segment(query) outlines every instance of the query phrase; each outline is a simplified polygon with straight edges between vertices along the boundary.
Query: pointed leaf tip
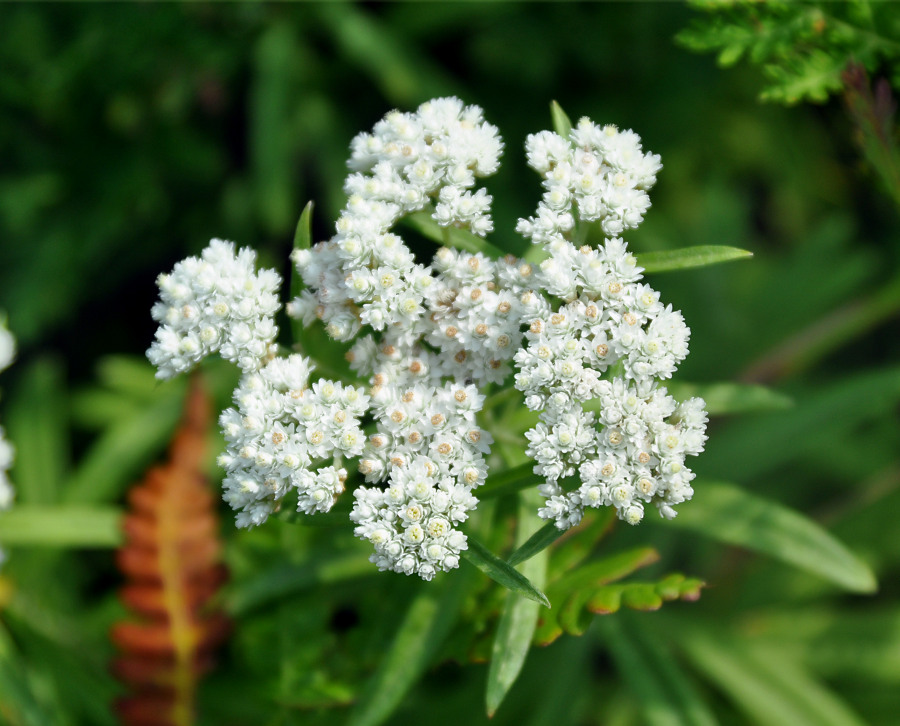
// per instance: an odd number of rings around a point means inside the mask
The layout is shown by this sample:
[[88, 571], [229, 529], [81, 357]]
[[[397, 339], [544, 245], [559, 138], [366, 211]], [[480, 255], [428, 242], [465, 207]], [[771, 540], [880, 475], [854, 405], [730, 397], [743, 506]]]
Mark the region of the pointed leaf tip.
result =
[[468, 548], [461, 553], [464, 558], [499, 584], [520, 595], [536, 602], [549, 609], [551, 605], [547, 596], [525, 577], [506, 562], [492, 553], [481, 543], [469, 536], [468, 541]]
[[642, 267], [646, 273], [657, 273], [706, 266], [730, 261], [753, 258], [753, 253], [740, 248], [725, 246], [696, 246], [672, 250], [642, 253], [636, 255], [638, 265]]
[[553, 100], [550, 105], [551, 115], [554, 131], [565, 139], [568, 139], [572, 128], [572, 124], [570, 119], [557, 101]]
[[311, 220], [314, 204], [311, 200], [306, 205], [301, 214], [296, 227], [294, 238], [294, 249], [309, 249], [311, 246]]

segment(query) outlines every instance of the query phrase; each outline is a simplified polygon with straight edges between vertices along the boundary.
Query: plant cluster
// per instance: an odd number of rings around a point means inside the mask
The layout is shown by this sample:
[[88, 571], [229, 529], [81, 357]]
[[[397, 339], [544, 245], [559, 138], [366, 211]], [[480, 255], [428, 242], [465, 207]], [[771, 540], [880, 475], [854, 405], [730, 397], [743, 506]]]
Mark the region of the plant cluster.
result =
[[436, 572], [456, 568], [467, 537], [457, 528], [479, 503], [473, 492], [485, 482], [492, 435], [476, 421], [489, 387], [507, 388], [515, 367], [514, 384], [539, 419], [526, 435], [545, 503], [538, 513], [564, 530], [579, 523], [585, 507], [613, 506], [620, 519], [637, 525], [650, 503], [667, 519], [693, 492], [684, 458], [704, 449], [706, 417], [702, 398], [677, 403], [662, 384], [688, 353], [689, 331], [680, 313], [660, 303], [659, 294], [642, 281], [642, 269], [619, 234], [640, 224], [661, 164], [657, 155], [643, 152], [638, 134], [582, 119], [576, 127], [528, 136], [527, 161], [543, 178], [544, 193], [533, 218], [519, 220], [517, 230], [535, 244], [534, 261], [440, 247], [429, 265], [422, 264], [394, 227], [405, 217], [426, 212], [438, 227], [467, 231], [475, 246], [493, 227], [489, 194], [475, 182], [497, 171], [504, 142], [478, 106], [466, 106], [457, 98], [439, 98], [421, 105], [415, 113], [393, 112], [352, 142], [346, 204], [330, 240], [295, 250], [292, 258], [306, 287], [288, 306], [288, 314], [308, 325], [320, 320], [331, 339], [353, 343], [346, 358], [368, 389], [325, 378], [309, 383], [315, 361], [298, 352], [281, 358], [275, 347], [278, 274], [272, 270], [255, 271], [253, 252], [215, 239], [199, 258], [188, 258], [158, 280], [161, 296], [152, 313], [161, 326], [147, 356], [167, 379], [215, 350], [244, 371], [231, 408], [220, 417], [228, 447], [219, 462], [226, 469], [225, 500], [238, 511], [237, 526], [261, 525], [294, 492], [302, 513], [329, 512], [347, 484], [346, 459], [360, 457], [358, 469], [367, 485], [354, 489], [355, 535], [372, 543], [377, 567], [431, 579]]

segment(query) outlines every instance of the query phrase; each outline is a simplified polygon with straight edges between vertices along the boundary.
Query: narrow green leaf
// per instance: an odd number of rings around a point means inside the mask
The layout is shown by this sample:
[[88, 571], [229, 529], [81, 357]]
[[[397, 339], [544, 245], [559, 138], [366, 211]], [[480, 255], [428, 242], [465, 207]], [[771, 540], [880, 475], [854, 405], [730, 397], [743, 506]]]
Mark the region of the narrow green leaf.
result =
[[644, 268], [645, 273], [656, 273], [711, 265], [736, 260], [751, 258], [754, 254], [742, 249], [725, 246], [697, 246], [675, 250], [641, 253], [636, 255], [638, 265]]
[[672, 634], [682, 636], [679, 640], [686, 653], [700, 670], [734, 700], [739, 707], [754, 721], [762, 726], [773, 724], [790, 724], [794, 726], [863, 726], [863, 721], [828, 688], [816, 680], [778, 648], [751, 647], [722, 633], [713, 638], [705, 631], [693, 629], [688, 632]]
[[310, 249], [312, 236], [311, 227], [311, 222], [314, 205], [313, 201], [309, 201], [304, 208], [300, 216], [296, 226], [293, 244], [293, 249]]
[[28, 664], [5, 627], [0, 622], [0, 723], [7, 723], [19, 726], [42, 726], [55, 722], [56, 714], [51, 713], [52, 706], [48, 702], [46, 688], [39, 699], [37, 695], [41, 690], [33, 664]]
[[0, 515], [0, 544], [8, 546], [87, 547], [118, 547], [122, 540], [120, 522], [122, 514], [119, 508], [110, 506], [94, 507], [72, 505], [53, 507], [21, 504]]
[[564, 139], [568, 140], [571, 132], [572, 126], [571, 120], [556, 100], [552, 100], [550, 105], [551, 115], [554, 131]]
[[549, 522], [537, 531], [524, 543], [511, 554], [507, 561], [511, 566], [515, 566], [530, 559], [551, 545], [561, 536], [565, 534], [565, 530], [561, 530], [556, 526], [555, 522]]
[[716, 726], [716, 718], [659, 639], [632, 625], [629, 618], [602, 618], [597, 625], [624, 680], [637, 697], [649, 726]]
[[51, 504], [58, 500], [67, 471], [69, 458], [68, 405], [64, 371], [59, 360], [46, 357], [37, 360], [25, 371], [18, 386], [10, 398], [7, 423], [10, 437], [16, 447], [15, 469], [12, 477], [16, 484], [18, 501], [22, 503]]
[[[314, 206], [312, 201], [309, 201], [304, 208], [297, 222], [293, 243], [293, 250], [307, 250], [312, 246], [311, 220]], [[304, 329], [302, 321], [291, 317], [291, 327], [294, 341], [302, 345], [305, 349], [309, 349], [308, 331]], [[292, 300], [300, 295], [303, 287], [302, 278], [292, 257], [291, 262], [290, 293]]]
[[763, 553], [810, 572], [853, 592], [870, 593], [877, 589], [877, 582], [871, 569], [839, 541], [818, 524], [801, 514], [773, 502], [758, 497], [730, 484], [701, 481], [695, 484], [696, 492], [692, 501], [680, 508], [678, 517], [670, 521], [651, 518], [647, 521], [668, 522], [670, 526], [691, 530], [717, 540]]
[[[537, 602], [520, 597], [511, 591], [507, 596], [493, 643], [486, 693], [487, 715], [492, 717], [518, 677], [530, 649], [539, 615], [539, 606]], [[537, 491], [519, 494], [517, 542], [525, 544], [533, 539], [532, 532], [544, 530], [538, 529], [543, 521], [537, 514]], [[547, 574], [547, 553], [536, 553], [521, 565], [520, 573], [537, 587], [543, 587]]]
[[566, 594], [578, 589], [595, 587], [618, 580], [630, 574], [659, 560], [659, 553], [653, 547], [639, 547], [604, 557], [599, 560], [591, 562], [573, 571], [568, 573], [552, 585], [552, 591]]
[[470, 536], [468, 540], [468, 549], [462, 551], [463, 558], [468, 561], [502, 586], [531, 600], [550, 608], [550, 602], [545, 594], [540, 590], [528, 579], [504, 561], [493, 554], [479, 542]]
[[504, 257], [507, 253], [484, 239], [473, 234], [467, 230], [454, 227], [441, 227], [432, 217], [429, 211], [425, 210], [405, 216], [401, 221], [425, 237], [443, 245], [463, 250], [472, 253], [480, 253], [492, 259], [498, 259]]
[[62, 493], [63, 501], [89, 503], [108, 501], [121, 493], [134, 477], [139, 476], [156, 454], [164, 449], [182, 414], [185, 379], [180, 379], [166, 384], [166, 391], [160, 390], [156, 402], [140, 411], [133, 417], [109, 429], [95, 441], [71, 476]]
[[160, 383], [155, 377], [155, 369], [146, 359], [133, 356], [117, 355], [111, 355], [103, 358], [97, 363], [97, 377], [104, 386], [131, 399], [136, 399], [142, 401], [151, 401], [155, 396]]
[[296, 99], [304, 81], [303, 77], [309, 64], [302, 37], [291, 24], [276, 23], [268, 26], [257, 35], [252, 53], [253, 70], [250, 75], [248, 127], [247, 131], [249, 160], [253, 179], [252, 190], [256, 209], [267, 229], [281, 235], [288, 229], [293, 216], [293, 201], [296, 196], [296, 168], [297, 152], [306, 141], [303, 134], [297, 133], [296, 116]]
[[835, 682], [847, 678], [894, 682], [900, 681], [900, 609], [890, 605], [886, 608], [853, 610], [838, 606], [824, 608], [820, 605], [806, 605], [793, 608], [782, 607], [766, 615], [756, 614], [752, 619], [754, 642], [770, 644], [795, 656], [818, 674]]
[[469, 588], [467, 583], [460, 584], [459, 579], [444, 578], [442, 583], [424, 583], [419, 594], [412, 602], [379, 668], [367, 685], [349, 717], [348, 726], [378, 726], [386, 721], [424, 671], [455, 623], [464, 595]]
[[695, 384], [678, 382], [667, 382], [666, 386], [672, 396], [681, 402], [695, 396], [703, 398], [706, 403], [706, 410], [711, 415], [720, 415], [778, 410], [786, 409], [793, 406], [793, 399], [784, 394], [766, 387], [752, 384], [724, 383]]

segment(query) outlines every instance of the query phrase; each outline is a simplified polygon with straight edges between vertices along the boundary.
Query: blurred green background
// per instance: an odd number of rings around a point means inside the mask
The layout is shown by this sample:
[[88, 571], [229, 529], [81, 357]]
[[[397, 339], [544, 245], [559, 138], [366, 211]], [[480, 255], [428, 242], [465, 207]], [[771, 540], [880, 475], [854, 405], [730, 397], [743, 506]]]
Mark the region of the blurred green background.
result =
[[[164, 448], [179, 413], [180, 384], [155, 385], [140, 358], [152, 339], [156, 276], [218, 236], [257, 248], [264, 263], [286, 273], [295, 223], [306, 201], [315, 200], [314, 238], [327, 238], [339, 208], [349, 140], [392, 108], [411, 109], [433, 96], [451, 94], [480, 105], [506, 141], [503, 167], [486, 185], [494, 197], [495, 240], [510, 249], [524, 249], [512, 228], [537, 205], [540, 184], [523, 162], [524, 136], [550, 126], [548, 104], [555, 98], [569, 114], [634, 129], [664, 164], [645, 223], [625, 238], [637, 252], [701, 245], [731, 245], [753, 251], [754, 260], [651, 279], [692, 327], [692, 352], [677, 374], [682, 382], [762, 382], [793, 399], [791, 408], [713, 419], [707, 452], [694, 462], [699, 477], [732, 482], [807, 514], [827, 527], [877, 571], [878, 595], [851, 595], [798, 570], [672, 529], [647, 526], [616, 534], [622, 543], [650, 543], [662, 552], [664, 569], [678, 568], [709, 583], [699, 602], [669, 604], [659, 613], [610, 616], [581, 639], [567, 637], [535, 653], [493, 723], [530, 725], [710, 723], [811, 724], [900, 724], [900, 526], [900, 364], [897, 208], [862, 161], [840, 100], [787, 108], [758, 102], [762, 74], [750, 64], [724, 70], [674, 43], [696, 12], [680, 4], [432, 3], [424, 4], [0, 4], [0, 305], [20, 343], [19, 360], [3, 377], [2, 420], [20, 453], [13, 475], [22, 505], [119, 505], [128, 486]], [[404, 602], [413, 586], [399, 578], [372, 579], [362, 550], [349, 541], [345, 549], [364, 564], [330, 585], [309, 578], [240, 615], [233, 642], [201, 694], [203, 724], [340, 723], [392, 632], [391, 603]], [[111, 550], [65, 546], [37, 532], [34, 547], [14, 547], [6, 567], [0, 671], [1, 724], [113, 724], [106, 703], [119, 691], [105, 670], [108, 625], [121, 615]], [[444, 663], [430, 673], [389, 722], [487, 723], [482, 704], [485, 668]], [[225, 515], [228, 558], [238, 584], [288, 560], [300, 570], [319, 556], [348, 556], [322, 536], [275, 523], [259, 532], [237, 534]], [[663, 650], [660, 662], [684, 671], [707, 710], [687, 721], [668, 705], [679, 694], [654, 692], [650, 654]], [[233, 375], [213, 365], [209, 376], [224, 407]], [[637, 650], [622, 645], [622, 632], [636, 634]]]

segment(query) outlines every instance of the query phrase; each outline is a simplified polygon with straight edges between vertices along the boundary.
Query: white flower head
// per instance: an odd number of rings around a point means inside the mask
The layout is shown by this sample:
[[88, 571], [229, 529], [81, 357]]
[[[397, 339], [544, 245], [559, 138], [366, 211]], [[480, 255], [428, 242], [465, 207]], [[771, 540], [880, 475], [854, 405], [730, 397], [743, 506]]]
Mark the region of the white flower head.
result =
[[172, 272], [159, 276], [160, 300], [152, 307], [152, 317], [161, 324], [146, 357], [157, 367], [157, 378], [166, 379], [188, 370], [209, 354], [217, 352], [246, 371], [258, 370], [275, 352], [274, 340], [278, 331], [273, 317], [280, 307], [278, 296], [281, 278], [274, 270], [265, 269], [255, 272], [255, 252], [245, 247], [236, 253], [231, 242], [213, 239], [199, 257], [190, 257], [176, 264]]

